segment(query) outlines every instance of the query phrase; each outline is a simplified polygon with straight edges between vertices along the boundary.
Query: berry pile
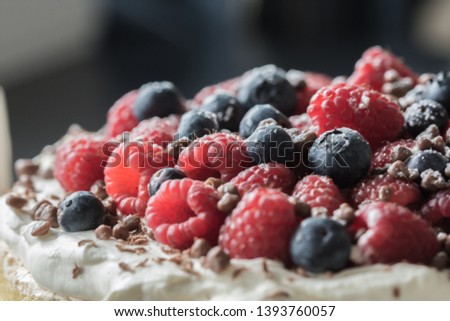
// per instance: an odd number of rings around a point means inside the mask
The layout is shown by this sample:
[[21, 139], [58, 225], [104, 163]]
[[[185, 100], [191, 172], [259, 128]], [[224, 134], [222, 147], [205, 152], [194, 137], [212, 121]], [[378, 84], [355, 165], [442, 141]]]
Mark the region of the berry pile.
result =
[[[96, 133], [78, 132], [69, 134], [57, 145], [54, 175], [68, 194], [59, 209], [59, 224], [67, 233], [99, 228], [103, 238], [111, 221], [133, 222], [135, 229], [141, 220], [152, 233], [156, 241], [182, 251], [205, 241], [210, 246], [218, 245], [231, 258], [247, 259], [260, 258], [279, 260], [287, 266], [314, 273], [335, 272], [354, 265], [381, 263], [390, 264], [401, 262], [432, 264], [436, 255], [449, 256], [437, 235], [450, 234], [450, 134], [449, 123], [450, 101], [450, 76], [447, 72], [420, 78], [399, 57], [379, 47], [368, 48], [357, 63], [351, 77], [332, 80], [328, 75], [296, 70], [286, 71], [272, 64], [255, 68], [235, 78], [201, 89], [192, 100], [186, 100], [175, 85], [166, 81], [149, 83], [124, 95], [109, 110], [105, 129]], [[104, 182], [104, 196], [95, 193], [100, 180]], [[126, 239], [128, 234], [115, 227], [117, 238]], [[117, 208], [118, 216], [108, 214], [112, 203]]]

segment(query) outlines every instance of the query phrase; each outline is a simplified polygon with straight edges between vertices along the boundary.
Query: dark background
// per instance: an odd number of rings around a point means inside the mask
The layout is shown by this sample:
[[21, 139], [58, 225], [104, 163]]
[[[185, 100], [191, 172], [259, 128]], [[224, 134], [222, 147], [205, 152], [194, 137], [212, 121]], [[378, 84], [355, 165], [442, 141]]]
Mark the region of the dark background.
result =
[[[254, 0], [250, 1], [200, 0], [136, 0], [132, 1], [113, 0], [97, 2], [96, 12], [101, 16], [101, 29], [89, 55], [29, 75], [25, 74], [10, 80], [3, 77], [8, 102], [15, 158], [30, 157], [38, 153], [43, 146], [57, 140], [73, 122], [91, 130], [96, 130], [104, 124], [107, 111], [114, 101], [124, 93], [148, 81], [161, 80], [172, 80], [189, 99], [205, 85], [236, 76], [253, 67], [268, 63], [274, 63], [282, 67], [323, 72], [333, 76], [350, 74], [356, 61], [367, 47], [378, 44], [386, 47], [405, 59], [409, 65], [419, 72], [428, 71], [436, 72], [449, 66], [447, 56], [428, 47], [414, 35], [418, 23], [417, 16], [427, 3], [426, 1], [388, 0], [361, 1], [357, 0]], [[36, 61], [50, 65], [52, 61]]]

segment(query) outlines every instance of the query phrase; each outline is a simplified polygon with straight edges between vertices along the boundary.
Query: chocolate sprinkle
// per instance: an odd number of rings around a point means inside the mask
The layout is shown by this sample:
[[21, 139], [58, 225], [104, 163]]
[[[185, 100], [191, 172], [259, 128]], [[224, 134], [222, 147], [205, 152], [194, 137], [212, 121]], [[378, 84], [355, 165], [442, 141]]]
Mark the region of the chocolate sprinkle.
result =
[[214, 271], [214, 272], [219, 273], [226, 269], [229, 266], [230, 262], [230, 257], [223, 251], [221, 247], [217, 246], [211, 249], [208, 253], [206, 257], [206, 261], [207, 267]]
[[9, 194], [6, 199], [6, 204], [11, 207], [17, 209], [21, 209], [27, 204], [27, 200], [23, 198], [13, 194]]
[[190, 256], [194, 258], [198, 258], [206, 255], [211, 248], [211, 246], [208, 241], [207, 241], [204, 239], [196, 239], [191, 247], [189, 252]]
[[112, 236], [112, 229], [110, 226], [103, 224], [101, 225], [95, 229], [95, 235], [98, 239], [103, 240], [109, 240]]
[[51, 204], [48, 200], [42, 200], [42, 201], [36, 204], [32, 210], [32, 216], [33, 220], [43, 221], [47, 221], [51, 223], [51, 227], [55, 228], [59, 227], [59, 224], [57, 218], [57, 208]]

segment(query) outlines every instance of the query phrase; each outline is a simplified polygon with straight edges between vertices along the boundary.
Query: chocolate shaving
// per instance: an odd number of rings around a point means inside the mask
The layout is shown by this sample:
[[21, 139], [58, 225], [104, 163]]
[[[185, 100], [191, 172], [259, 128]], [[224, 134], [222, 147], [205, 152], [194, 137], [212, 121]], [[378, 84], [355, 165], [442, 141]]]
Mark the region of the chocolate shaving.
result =
[[122, 252], [126, 252], [133, 253], [139, 255], [146, 253], [148, 251], [143, 247], [135, 247], [133, 248], [125, 246], [124, 244], [119, 243], [115, 245], [117, 249]]
[[127, 231], [132, 231], [136, 230], [140, 227], [141, 219], [136, 215], [128, 215], [123, 219], [122, 224], [129, 230]]
[[134, 273], [134, 270], [127, 264], [123, 262], [119, 262], [118, 265], [120, 269], [126, 272]]
[[121, 223], [119, 223], [113, 227], [112, 231], [112, 235], [114, 238], [126, 241], [127, 240], [129, 236], [129, 232], [127, 228]]
[[59, 224], [57, 218], [57, 208], [51, 204], [48, 200], [43, 200], [36, 204], [32, 210], [32, 218], [33, 220], [42, 221], [46, 221], [50, 222], [51, 226], [51, 227], [55, 228], [59, 227]]
[[98, 180], [91, 186], [90, 190], [95, 196], [101, 200], [107, 199], [108, 195], [105, 188], [105, 182], [102, 180]]
[[239, 268], [234, 271], [233, 271], [232, 275], [232, 279], [234, 279], [238, 278], [241, 274], [247, 270], [248, 269], [244, 267], [240, 267], [242, 268]]
[[280, 290], [278, 291], [273, 293], [266, 296], [265, 298], [266, 300], [270, 300], [285, 299], [290, 298], [291, 295], [288, 292]]
[[156, 264], [160, 264], [164, 262], [165, 261], [167, 261], [167, 259], [159, 257], [158, 258], [154, 258], [152, 259]]
[[262, 263], [262, 269], [265, 274], [269, 274], [270, 272], [268, 268], [266, 260], [263, 260]]
[[136, 268], [141, 268], [145, 267], [147, 262], [148, 262], [148, 260], [150, 259], [146, 258], [140, 262], [136, 265]]
[[211, 249], [208, 253], [206, 257], [206, 263], [208, 267], [209, 268], [214, 271], [214, 272], [219, 273], [226, 269], [229, 266], [230, 262], [230, 257], [223, 251], [221, 247], [217, 246]]
[[13, 194], [9, 194], [6, 198], [6, 204], [11, 207], [17, 209], [21, 209], [27, 204], [27, 200], [23, 198]]
[[217, 204], [217, 209], [223, 213], [228, 214], [232, 212], [232, 211], [240, 201], [240, 197], [238, 195], [227, 193], [225, 193], [220, 199]]
[[190, 256], [194, 258], [198, 258], [206, 255], [211, 248], [211, 246], [208, 241], [207, 241], [204, 239], [196, 239], [191, 247], [189, 252]]
[[144, 245], [148, 244], [149, 241], [147, 237], [143, 234], [139, 234], [137, 235], [133, 235], [129, 237], [128, 242], [131, 245]]
[[399, 298], [401, 294], [400, 288], [398, 287], [394, 287], [392, 291], [392, 293], [395, 298]]
[[81, 268], [76, 264], [75, 264], [73, 269], [72, 272], [72, 278], [75, 279], [83, 272], [82, 268]]
[[87, 239], [83, 239], [85, 240], [80, 240], [78, 243], [78, 247], [82, 247], [88, 244], [93, 243], [92, 245], [95, 246], [96, 246], [96, 245], [93, 240]]
[[224, 183], [221, 179], [212, 177], [210, 177], [203, 183], [206, 185], [208, 185], [216, 189]]
[[39, 169], [39, 165], [34, 163], [31, 159], [18, 159], [15, 163], [14, 167], [15, 169], [16, 176], [18, 177], [22, 175], [35, 175]]
[[49, 222], [45, 221], [43, 221], [36, 223], [33, 227], [31, 233], [32, 236], [37, 237], [46, 235], [49, 231], [51, 226]]
[[95, 235], [98, 239], [103, 240], [109, 240], [112, 236], [112, 229], [110, 226], [103, 224], [101, 225], [95, 229]]
[[178, 254], [181, 252], [177, 249], [175, 249], [167, 247], [161, 247], [161, 251], [164, 253], [169, 255], [174, 254]]

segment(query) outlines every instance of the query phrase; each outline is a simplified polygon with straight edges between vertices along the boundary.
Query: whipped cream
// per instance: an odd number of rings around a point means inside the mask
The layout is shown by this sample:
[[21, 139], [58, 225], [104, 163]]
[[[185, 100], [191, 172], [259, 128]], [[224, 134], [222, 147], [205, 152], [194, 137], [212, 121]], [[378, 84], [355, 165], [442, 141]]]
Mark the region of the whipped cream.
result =
[[[169, 253], [168, 248], [152, 240], [145, 246], [146, 253], [140, 254], [120, 251], [115, 240], [97, 240], [93, 231], [66, 233], [59, 228], [53, 229], [44, 237], [33, 237], [30, 232], [36, 223], [26, 211], [34, 205], [29, 203], [24, 212], [13, 209], [5, 204], [5, 195], [0, 200], [0, 238], [6, 245], [9, 253], [4, 261], [4, 268], [9, 278], [14, 280], [24, 295], [36, 298], [47, 299], [120, 300], [264, 300], [268, 299], [317, 300], [386, 300], [393, 299], [416, 300], [450, 300], [450, 280], [447, 272], [439, 272], [434, 268], [404, 263], [391, 266], [377, 265], [347, 269], [331, 276], [306, 277], [286, 269], [279, 262], [261, 259], [243, 260], [234, 258], [226, 270], [219, 274], [203, 267], [199, 259], [192, 259], [192, 272], [169, 260], [174, 255]], [[64, 192], [56, 180], [45, 180], [34, 176], [38, 200], [51, 199], [50, 195], [64, 196]], [[76, 266], [81, 270], [78, 276], [73, 279], [73, 271]], [[94, 240], [79, 246], [81, 240]], [[129, 269], [120, 268], [125, 264]], [[131, 248], [138, 246], [125, 245]]]
[[8, 115], [7, 110], [6, 101], [3, 90], [0, 86], [0, 194], [6, 191], [11, 185], [12, 180], [11, 165], [11, 141], [9, 129]]

